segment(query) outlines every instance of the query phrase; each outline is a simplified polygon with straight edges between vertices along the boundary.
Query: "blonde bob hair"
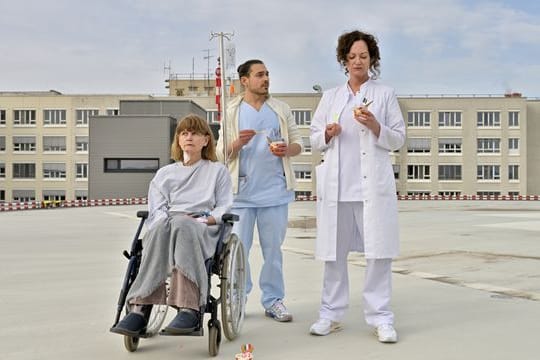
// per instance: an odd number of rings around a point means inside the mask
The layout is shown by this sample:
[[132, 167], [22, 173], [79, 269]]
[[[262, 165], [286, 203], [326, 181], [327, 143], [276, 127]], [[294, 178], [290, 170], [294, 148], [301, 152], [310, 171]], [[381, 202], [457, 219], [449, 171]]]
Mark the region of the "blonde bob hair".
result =
[[207, 122], [199, 116], [194, 114], [190, 114], [178, 121], [175, 132], [174, 139], [171, 145], [171, 158], [176, 161], [183, 161], [183, 151], [179, 144], [179, 134], [185, 130], [206, 136], [208, 136], [208, 144], [203, 148], [201, 152], [202, 159], [210, 160], [214, 162], [218, 160], [216, 153], [216, 143], [212, 132]]

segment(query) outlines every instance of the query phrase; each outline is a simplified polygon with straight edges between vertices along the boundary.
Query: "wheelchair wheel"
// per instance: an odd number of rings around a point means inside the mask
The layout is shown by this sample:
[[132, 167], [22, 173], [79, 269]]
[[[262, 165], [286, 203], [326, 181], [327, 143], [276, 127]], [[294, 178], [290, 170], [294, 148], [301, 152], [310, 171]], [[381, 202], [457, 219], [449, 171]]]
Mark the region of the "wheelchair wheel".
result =
[[160, 330], [167, 314], [168, 309], [168, 305], [152, 305], [152, 309], [149, 316], [148, 320], [146, 333], [148, 337], [152, 337], [156, 335]]
[[124, 336], [124, 345], [127, 351], [131, 352], [135, 352], [137, 350], [139, 342], [139, 337]]
[[210, 356], [217, 356], [219, 352], [220, 345], [221, 339], [221, 328], [219, 320], [215, 320], [215, 323], [213, 320], [209, 320], [208, 324], [209, 336], [209, 352]]
[[231, 235], [226, 245], [225, 256], [223, 262], [223, 267], [221, 279], [221, 311], [224, 335], [230, 341], [234, 340], [239, 334], [243, 324], [246, 296], [245, 281], [245, 258], [243, 245], [235, 233]]

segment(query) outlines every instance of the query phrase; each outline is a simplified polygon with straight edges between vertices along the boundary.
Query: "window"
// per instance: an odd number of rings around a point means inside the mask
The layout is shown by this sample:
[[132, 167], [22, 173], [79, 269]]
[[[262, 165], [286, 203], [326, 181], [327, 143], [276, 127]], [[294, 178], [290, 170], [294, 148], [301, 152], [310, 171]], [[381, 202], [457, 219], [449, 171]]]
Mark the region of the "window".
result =
[[86, 190], [75, 190], [75, 199], [80, 201], [81, 200], [87, 200], [88, 198], [88, 191]]
[[519, 191], [509, 191], [508, 194], [510, 196], [518, 196], [520, 195]]
[[509, 154], [514, 155], [519, 154], [519, 138], [509, 138], [508, 140], [508, 144]]
[[88, 177], [88, 163], [76, 163], [76, 179], [87, 179]]
[[500, 165], [478, 165], [477, 168], [477, 179], [480, 180], [500, 180]]
[[6, 137], [4, 136], [0, 136], [0, 152], [5, 152], [6, 150]]
[[438, 194], [442, 196], [452, 196], [456, 197], [461, 195], [461, 192], [459, 191], [439, 191], [439, 193]]
[[478, 139], [477, 140], [477, 152], [480, 153], [500, 153], [500, 139], [496, 138], [480, 138]]
[[295, 163], [297, 164], [293, 164], [293, 168], [296, 180], [310, 180], [312, 179], [312, 175], [311, 164], [303, 164]]
[[65, 152], [66, 150], [66, 137], [64, 136], [44, 136], [43, 139], [43, 151], [46, 152]]
[[106, 114], [109, 116], [115, 116], [119, 115], [119, 109], [117, 108], [110, 108], [106, 110]]
[[519, 180], [519, 165], [509, 165], [508, 168], [508, 179], [511, 180]]
[[462, 178], [462, 166], [460, 165], [439, 165], [438, 170], [438, 176], [439, 180], [461, 180]]
[[66, 200], [65, 193], [65, 191], [61, 190], [43, 190], [43, 200], [46, 201], [61, 201]]
[[509, 111], [508, 114], [508, 126], [511, 127], [519, 127], [519, 112], [517, 111]]
[[0, 178], [4, 179], [6, 176], [6, 172], [5, 163], [1, 162], [0, 165]]
[[295, 191], [295, 197], [296, 199], [301, 198], [310, 197], [312, 196], [312, 192], [310, 191]]
[[16, 179], [34, 179], [36, 174], [36, 170], [35, 172], [36, 167], [34, 163], [14, 163], [13, 166], [13, 178]]
[[66, 125], [66, 110], [65, 110], [46, 109], [48, 110], [43, 110], [43, 122], [45, 126], [53, 126]]
[[430, 166], [428, 165], [408, 165], [407, 168], [407, 178], [410, 180], [429, 180], [430, 178]]
[[408, 112], [408, 116], [407, 125], [410, 127], [429, 127], [430, 125], [430, 112], [420, 111], [410, 111], [412, 112]]
[[438, 123], [439, 127], [461, 127], [462, 123], [462, 121], [461, 112], [457, 112], [446, 111], [442, 112], [439, 112], [439, 121]]
[[303, 135], [302, 139], [303, 147], [303, 152], [307, 153], [311, 153], [312, 151], [310, 140], [310, 137], [304, 137]]
[[28, 202], [35, 201], [35, 194], [34, 190], [13, 190], [12, 193], [13, 201], [20, 202]]
[[431, 191], [427, 190], [412, 190], [414, 191], [409, 191], [408, 190], [407, 195], [412, 196], [429, 196], [431, 195]]
[[438, 152], [441, 153], [461, 153], [462, 151], [462, 139], [460, 138], [439, 138], [438, 143]]
[[296, 124], [299, 126], [310, 126], [311, 124], [311, 111], [309, 110], [292, 110], [292, 113], [295, 119]]
[[66, 177], [66, 167], [65, 163], [43, 163], [43, 178], [46, 179], [65, 179]]
[[88, 141], [89, 137], [87, 136], [76, 136], [76, 152], [88, 152]]
[[431, 144], [431, 139], [429, 138], [409, 138], [407, 147], [408, 153], [428, 153], [430, 152]]
[[14, 110], [14, 125], [35, 125], [36, 123], [36, 110]]
[[499, 191], [477, 191], [477, 195], [482, 196], [497, 196], [501, 195], [501, 192]]
[[6, 110], [4, 110], [0, 109], [0, 126], [5, 125], [6, 125]]
[[159, 158], [135, 158], [131, 159], [127, 158], [104, 158], [104, 172], [124, 172], [128, 173], [149, 172], [156, 172], [159, 168]]
[[13, 151], [16, 152], [32, 152], [36, 151], [36, 141], [35, 136], [14, 136], [13, 139]]
[[0, 202], [6, 201], [5, 200], [5, 190], [0, 190]]
[[210, 110], [212, 111], [207, 111], [207, 122], [210, 123], [215, 123], [219, 122], [218, 117], [218, 111], [216, 110]]
[[88, 125], [89, 117], [92, 116], [98, 115], [99, 110], [95, 109], [77, 109], [76, 112], [76, 124], [79, 126], [86, 126]]
[[500, 112], [496, 111], [486, 111], [482, 112], [478, 112], [477, 115], [477, 126], [480, 127], [500, 127]]
[[393, 164], [392, 167], [393, 167], [394, 177], [395, 179], [399, 179], [400, 173], [400, 165], [398, 164]]

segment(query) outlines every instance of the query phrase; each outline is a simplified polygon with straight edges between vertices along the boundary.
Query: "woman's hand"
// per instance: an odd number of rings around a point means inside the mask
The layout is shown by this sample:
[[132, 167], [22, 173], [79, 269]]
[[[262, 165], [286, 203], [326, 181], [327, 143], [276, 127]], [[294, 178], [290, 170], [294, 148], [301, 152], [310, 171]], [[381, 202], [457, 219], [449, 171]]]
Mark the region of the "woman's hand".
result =
[[354, 110], [354, 117], [356, 121], [365, 126], [369, 129], [378, 137], [380, 133], [380, 124], [376, 119], [373, 113], [372, 113], [365, 107], [361, 107]]
[[341, 127], [339, 123], [331, 123], [326, 125], [325, 134], [325, 142], [328, 143], [333, 137], [338, 136], [341, 132]]

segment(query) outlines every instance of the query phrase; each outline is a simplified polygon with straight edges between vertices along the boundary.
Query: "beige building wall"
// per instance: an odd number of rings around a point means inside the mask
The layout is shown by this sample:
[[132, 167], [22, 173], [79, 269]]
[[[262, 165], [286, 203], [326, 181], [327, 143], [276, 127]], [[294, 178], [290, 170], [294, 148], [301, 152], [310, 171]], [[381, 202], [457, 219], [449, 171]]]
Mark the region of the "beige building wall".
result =
[[[14, 201], [14, 194], [24, 192], [32, 195], [25, 200], [63, 199], [70, 200], [87, 197], [88, 189], [88, 150], [84, 149], [77, 150], [76, 138], [80, 140], [88, 136], [88, 118], [91, 111], [100, 115], [117, 114], [119, 106], [119, 101], [123, 99], [149, 99], [148, 95], [64, 95], [56, 91], [48, 92], [0, 92], [0, 112], [5, 118], [0, 121], [0, 136], [5, 140], [5, 150], [0, 152], [0, 164], [4, 169], [3, 177], [0, 177], [0, 200]], [[44, 151], [44, 137], [65, 137], [65, 151]], [[27, 178], [14, 178], [14, 164], [35, 164], [35, 175]], [[35, 138], [35, 150], [25, 151], [14, 151], [13, 141], [22, 137]], [[46, 124], [45, 113], [51, 110], [59, 110], [66, 114], [64, 119], [56, 119], [49, 121], [57, 124]], [[16, 124], [16, 117], [28, 110], [36, 116], [26, 124]], [[65, 169], [64, 173], [52, 171], [44, 177], [44, 164], [57, 164]], [[79, 166], [79, 175], [76, 174]], [[85, 147], [80, 143], [80, 148]], [[77, 119], [78, 113], [81, 118]]]
[[[485, 194], [516, 195], [539, 194], [540, 188], [534, 193], [528, 190], [529, 183], [539, 181], [528, 176], [528, 170], [532, 165], [528, 159], [529, 141], [540, 144], [540, 140], [534, 140], [532, 134], [540, 134], [540, 126], [530, 128], [528, 120], [528, 109], [536, 106], [537, 115], [540, 108], [539, 102], [530, 101], [520, 96], [427, 96], [422, 97], [398, 97], [399, 102], [407, 127], [408, 143], [399, 151], [391, 154], [394, 164], [400, 167], [396, 182], [398, 194], [422, 194], [437, 195], [441, 194], [466, 195]], [[314, 167], [321, 162], [321, 154], [311, 151], [294, 158], [294, 163], [302, 169], [307, 162], [311, 164], [311, 174], [309, 179], [297, 179], [297, 191], [301, 194], [310, 194], [315, 195], [316, 183]], [[309, 110], [312, 117], [320, 99], [320, 93], [304, 93], [302, 94], [272, 94], [277, 98], [286, 102], [297, 115]], [[461, 153], [439, 153], [439, 138], [461, 140]], [[456, 180], [439, 179], [439, 166], [460, 165], [461, 178]], [[439, 126], [439, 115], [442, 111], [460, 113], [461, 126]], [[409, 139], [429, 139], [430, 151], [425, 153], [408, 152]], [[494, 126], [477, 127], [478, 112], [483, 113], [497, 113], [499, 124]], [[213, 98], [196, 96], [187, 98], [194, 101], [209, 111], [209, 121], [212, 121], [212, 111], [218, 111]], [[408, 124], [409, 113], [429, 113], [429, 126], [416, 126]], [[429, 177], [420, 179], [410, 178], [409, 166], [424, 165], [429, 166]], [[478, 179], [478, 166], [490, 166], [499, 167], [494, 179]], [[499, 147], [492, 152], [478, 152], [478, 139], [498, 142]], [[309, 125], [301, 121], [299, 128], [304, 138], [309, 139]], [[509, 179], [509, 166], [518, 166], [518, 179]], [[509, 126], [509, 113], [517, 113], [518, 126]], [[519, 150], [509, 150], [509, 138], [517, 139]]]
[[527, 130], [526, 134], [527, 138], [527, 182], [528, 186], [527, 191], [530, 194], [540, 194], [540, 99], [527, 101]]
[[[391, 155], [396, 166], [396, 182], [398, 194], [451, 194], [472, 195], [480, 193], [534, 195], [540, 195], [540, 100], [529, 99], [518, 96], [430, 96], [426, 97], [398, 97], [405, 121], [409, 122], [409, 114], [422, 113], [429, 114], [429, 125], [423, 126], [407, 125], [407, 144], [399, 151]], [[88, 151], [78, 151], [75, 142], [77, 137], [88, 136], [88, 124], [77, 124], [77, 111], [97, 110], [99, 115], [104, 115], [119, 108], [120, 100], [135, 100], [154, 99], [147, 95], [65, 95], [52, 91], [48, 92], [0, 93], [0, 121], [0, 139], [4, 139], [6, 149], [0, 151], [0, 201], [12, 201], [14, 190], [29, 190], [34, 192], [36, 201], [43, 201], [45, 192], [64, 191], [66, 201], [83, 197], [88, 193], [88, 180], [77, 174], [77, 166], [84, 163], [88, 174]], [[303, 93], [299, 94], [272, 94], [277, 98], [287, 102], [295, 115], [302, 135], [309, 150], [309, 125], [320, 98], [320, 93]], [[315, 185], [314, 167], [321, 161], [321, 154], [312, 151], [307, 151], [294, 158], [299, 195], [315, 195]], [[205, 96], [171, 96], [166, 99], [192, 100], [206, 110], [209, 122], [215, 123], [217, 108], [214, 95]], [[43, 136], [66, 136], [66, 151], [43, 152]], [[43, 164], [65, 163], [65, 179], [43, 179]], [[44, 110], [61, 109], [66, 113], [66, 123], [62, 125], [44, 125]], [[13, 163], [22, 164], [35, 164], [35, 178], [13, 179]], [[35, 150], [13, 152], [13, 137], [35, 136]], [[35, 125], [14, 125], [14, 114], [15, 110], [35, 110]], [[461, 153], [439, 153], [440, 139], [461, 139]], [[461, 126], [447, 127], [439, 126], [439, 114], [446, 112], [460, 113]], [[439, 166], [460, 165], [461, 179], [439, 179]], [[499, 124], [495, 126], [477, 127], [478, 113], [498, 113]], [[478, 166], [498, 167], [497, 179], [478, 179]], [[429, 152], [409, 152], [408, 148], [415, 139], [429, 139]], [[498, 142], [498, 149], [493, 152], [478, 152], [478, 139]], [[429, 166], [429, 176], [415, 178], [416, 173], [409, 174], [409, 169], [417, 166]], [[517, 125], [510, 127], [509, 120], [510, 113], [517, 117]], [[516, 172], [515, 179], [510, 179], [510, 166]], [[518, 148], [510, 149], [510, 141], [518, 144]]]

